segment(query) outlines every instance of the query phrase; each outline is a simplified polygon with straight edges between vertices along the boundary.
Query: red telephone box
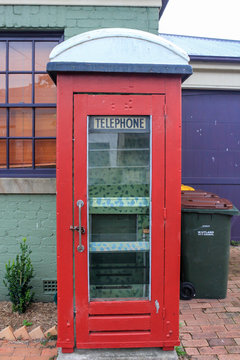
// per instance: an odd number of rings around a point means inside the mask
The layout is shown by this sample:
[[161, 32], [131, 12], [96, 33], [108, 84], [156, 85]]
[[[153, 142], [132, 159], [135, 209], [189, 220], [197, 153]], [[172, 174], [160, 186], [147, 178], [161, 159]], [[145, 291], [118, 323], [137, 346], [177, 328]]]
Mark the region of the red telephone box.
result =
[[139, 31], [126, 29], [102, 29], [79, 35], [57, 46], [51, 54], [48, 71], [57, 84], [57, 262], [58, 284], [58, 346], [65, 352], [72, 352], [74, 348], [160, 347], [166, 350], [171, 350], [178, 344], [179, 306], [180, 213], [181, 165], [181, 81], [191, 74], [188, 58], [181, 50], [157, 36]]

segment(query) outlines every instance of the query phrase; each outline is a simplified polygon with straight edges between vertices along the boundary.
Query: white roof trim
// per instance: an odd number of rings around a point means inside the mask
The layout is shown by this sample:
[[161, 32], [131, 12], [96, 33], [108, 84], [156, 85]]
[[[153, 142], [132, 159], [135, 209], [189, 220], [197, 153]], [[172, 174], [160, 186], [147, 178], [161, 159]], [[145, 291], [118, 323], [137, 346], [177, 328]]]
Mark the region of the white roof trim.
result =
[[193, 74], [183, 83], [182, 87], [185, 89], [226, 90], [240, 90], [240, 64], [233, 63], [229, 63], [201, 62], [191, 61], [190, 65], [192, 65], [193, 69]]
[[148, 0], [146, 5], [146, 0], [10, 0], [0, 0], [0, 5], [64, 5], [87, 6], [125, 6], [148, 7], [162, 7], [162, 0]]
[[91, 31], [77, 35], [61, 43], [54, 48], [50, 55], [50, 61], [55, 62], [76, 62], [99, 63], [103, 63], [152, 64], [188, 64], [189, 58], [185, 51], [168, 41], [159, 36], [146, 32], [138, 30], [119, 28], [111, 28], [109, 29], [100, 29]]

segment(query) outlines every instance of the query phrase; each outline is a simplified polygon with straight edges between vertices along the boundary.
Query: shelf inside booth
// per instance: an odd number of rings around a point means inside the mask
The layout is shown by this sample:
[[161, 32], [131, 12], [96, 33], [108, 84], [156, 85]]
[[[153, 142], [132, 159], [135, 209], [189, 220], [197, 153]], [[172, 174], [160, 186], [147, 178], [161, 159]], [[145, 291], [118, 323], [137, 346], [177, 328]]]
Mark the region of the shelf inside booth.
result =
[[126, 241], [122, 242], [120, 241], [118, 242], [90, 242], [89, 247], [89, 249], [91, 253], [100, 252], [134, 252], [145, 251], [149, 251], [149, 242], [139, 241], [129, 241], [131, 242]]
[[149, 214], [149, 197], [89, 197], [89, 214], [119, 214], [123, 213], [128, 214]]

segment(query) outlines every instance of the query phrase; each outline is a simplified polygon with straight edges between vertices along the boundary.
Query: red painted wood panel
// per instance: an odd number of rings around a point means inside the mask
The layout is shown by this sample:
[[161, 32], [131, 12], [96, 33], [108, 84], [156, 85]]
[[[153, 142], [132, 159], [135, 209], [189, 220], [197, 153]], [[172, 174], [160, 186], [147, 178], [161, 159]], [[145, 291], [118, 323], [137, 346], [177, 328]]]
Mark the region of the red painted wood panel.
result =
[[117, 314], [146, 314], [150, 313], [151, 309], [151, 303], [148, 301], [143, 301], [139, 300], [141, 301], [124, 301], [126, 302], [120, 301], [109, 301], [93, 302], [89, 303], [89, 314], [103, 314], [110, 315], [114, 313]]
[[140, 315], [118, 316], [111, 316], [94, 316], [89, 318], [89, 329], [92, 333], [92, 331], [99, 331], [97, 332], [106, 331], [119, 331], [146, 330], [150, 330], [151, 326], [151, 319], [149, 315]]
[[88, 97], [88, 103], [89, 115], [115, 115], [113, 114], [122, 115], [149, 115], [149, 110], [152, 106], [152, 101], [151, 96], [133, 95], [122, 94], [120, 95], [92, 95]]
[[152, 304], [152, 332], [153, 340], [158, 340], [162, 338], [163, 305], [164, 275], [164, 220], [163, 216], [164, 202], [165, 176], [165, 168], [164, 164], [165, 154], [165, 144], [164, 105], [164, 97], [156, 95], [152, 97], [152, 157], [152, 215], [151, 213], [152, 221], [152, 261], [151, 278], [152, 284], [151, 288]]
[[117, 332], [113, 332], [95, 333], [91, 333], [90, 336], [90, 343], [100, 344], [99, 348], [101, 348], [106, 346], [102, 346], [102, 344], [108, 344], [106, 347], [114, 347], [118, 348], [121, 347], [125, 347], [125, 343], [127, 348], [128, 347], [138, 347], [140, 342], [143, 344], [148, 342], [151, 341], [151, 332], [149, 331], [129, 331]]
[[73, 114], [71, 83], [68, 88], [62, 78], [58, 79], [57, 98], [57, 164], [56, 168], [57, 176], [57, 266], [58, 304], [57, 308], [58, 312], [58, 346], [64, 348], [73, 349], [74, 343], [73, 294], [73, 235], [70, 229], [72, 222], [72, 136]]
[[165, 278], [164, 301], [166, 310], [166, 314], [164, 324], [164, 339], [170, 339], [178, 341], [179, 333], [179, 295], [180, 261], [180, 241], [181, 219], [181, 195], [180, 191], [181, 185], [181, 85], [181, 80], [178, 81], [169, 79], [167, 83], [166, 93], [172, 95], [166, 96], [166, 183], [166, 199], [167, 217], [165, 231]]
[[[72, 75], [62, 74], [58, 76], [63, 78], [65, 83], [71, 85], [73, 93], [85, 93], [104, 94], [102, 93], [111, 94], [124, 94], [122, 93], [131, 94], [165, 94], [166, 82], [170, 79], [166, 76], [156, 75], [158, 74], [151, 75], [151, 74], [144, 76], [141, 74], [134, 75], [132, 74], [123, 75], [125, 74], [110, 74], [90, 73], [88, 74]], [[175, 79], [179, 79], [179, 76], [172, 75], [171, 78]]]
[[[161, 340], [157, 341], [151, 341], [151, 336], [148, 332], [137, 332], [132, 336], [130, 332], [123, 335], [119, 335], [119, 333], [113, 334], [110, 340], [106, 341], [103, 334], [91, 334], [90, 336], [91, 342], [85, 343], [81, 343], [77, 342], [76, 347], [80, 349], [95, 348], [122, 348], [120, 347], [128, 348], [151, 347], [159, 347], [164, 348], [167, 350], [173, 350], [175, 345], [176, 345], [176, 341], [171, 341], [167, 340], [165, 341]], [[135, 337], [136, 340], [131, 340]], [[115, 346], [117, 342], [118, 346]]]
[[88, 95], [84, 95], [80, 96], [74, 96], [74, 205], [74, 218], [77, 226], [79, 223], [79, 210], [77, 204], [77, 200], [81, 200], [85, 203], [81, 210], [81, 224], [85, 229], [85, 233], [82, 237], [82, 243], [85, 248], [83, 252], [78, 252], [77, 247], [79, 243], [79, 233], [75, 230], [75, 246], [74, 244], [75, 252], [75, 295], [76, 317], [76, 332], [78, 341], [84, 342], [88, 341], [89, 326], [88, 321], [88, 255], [87, 236], [88, 232], [87, 225], [87, 121], [88, 99]]

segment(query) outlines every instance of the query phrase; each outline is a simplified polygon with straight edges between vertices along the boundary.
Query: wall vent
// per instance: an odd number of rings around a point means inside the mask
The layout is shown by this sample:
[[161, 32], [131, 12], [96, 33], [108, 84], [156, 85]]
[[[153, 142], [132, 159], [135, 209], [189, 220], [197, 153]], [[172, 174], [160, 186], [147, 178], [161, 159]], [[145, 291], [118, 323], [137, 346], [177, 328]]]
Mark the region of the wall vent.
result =
[[46, 293], [56, 293], [57, 291], [57, 280], [43, 280], [43, 292]]

